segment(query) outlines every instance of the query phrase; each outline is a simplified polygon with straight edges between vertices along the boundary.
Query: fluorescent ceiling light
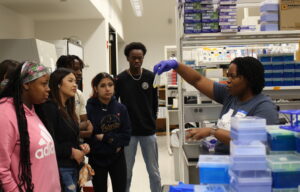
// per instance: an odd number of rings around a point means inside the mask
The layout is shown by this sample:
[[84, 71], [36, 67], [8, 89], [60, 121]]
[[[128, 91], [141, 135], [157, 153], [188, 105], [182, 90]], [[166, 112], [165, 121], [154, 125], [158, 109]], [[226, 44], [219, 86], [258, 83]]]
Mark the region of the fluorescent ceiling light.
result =
[[142, 0], [130, 0], [131, 4], [135, 14], [137, 17], [141, 17], [142, 16], [143, 8]]

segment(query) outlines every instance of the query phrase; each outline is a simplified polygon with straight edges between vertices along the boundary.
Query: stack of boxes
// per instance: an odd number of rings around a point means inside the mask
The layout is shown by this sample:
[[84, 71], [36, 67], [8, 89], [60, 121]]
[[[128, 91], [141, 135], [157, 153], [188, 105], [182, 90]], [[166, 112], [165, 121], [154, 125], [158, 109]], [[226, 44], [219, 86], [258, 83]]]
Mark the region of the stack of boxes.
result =
[[261, 31], [278, 31], [279, 29], [279, 8], [278, 1], [274, 0], [266, 0], [263, 2], [262, 3], [260, 8], [261, 14], [260, 20], [261, 24]]
[[264, 67], [265, 71], [264, 76], [265, 74], [265, 85], [268, 86], [289, 86], [300, 85], [300, 72], [299, 74], [300, 63], [294, 61], [294, 54], [292, 53], [287, 53], [283, 54], [277, 54], [261, 55], [258, 57], [259, 59], [262, 63]]
[[195, 33], [199, 33], [203, 32], [204, 33], [219, 32], [218, 14], [219, 13], [215, 11], [213, 0], [186, 0], [184, 6], [184, 33], [188, 34]]
[[237, 5], [237, 0], [220, 0], [219, 13], [219, 23], [221, 32], [238, 32], [237, 19], [237, 8], [236, 3]]
[[234, 117], [231, 120], [231, 133], [230, 154], [230, 158], [231, 164], [229, 174], [231, 176], [230, 185], [231, 191], [236, 192], [271, 192], [272, 179], [270, 170], [268, 170], [266, 156], [266, 146], [261, 142], [265, 142], [267, 138], [266, 131], [266, 120], [261, 118], [253, 117], [246, 117], [242, 118]]
[[188, 34], [195, 33], [201, 33], [202, 29], [202, 25], [201, 20], [202, 20], [201, 9], [201, 4], [199, 0], [186, 0], [185, 4], [184, 5], [184, 33]]
[[201, 2], [204, 7], [205, 5], [205, 7], [202, 11], [202, 32], [205, 33], [212, 33], [219, 32], [219, 15], [214, 6], [213, 0], [202, 0]]

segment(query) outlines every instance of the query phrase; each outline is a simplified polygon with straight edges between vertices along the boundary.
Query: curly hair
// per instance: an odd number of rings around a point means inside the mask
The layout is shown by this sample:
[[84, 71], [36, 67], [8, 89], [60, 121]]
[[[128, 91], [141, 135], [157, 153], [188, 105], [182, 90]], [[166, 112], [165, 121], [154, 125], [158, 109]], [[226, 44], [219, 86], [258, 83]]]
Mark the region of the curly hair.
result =
[[143, 44], [139, 42], [133, 42], [127, 45], [126, 46], [124, 50], [124, 53], [126, 57], [129, 57], [130, 52], [135, 49], [140, 50], [144, 51], [143, 52], [143, 54], [145, 57], [147, 50], [144, 44]]
[[236, 58], [229, 63], [232, 64], [236, 64], [237, 68], [237, 75], [240, 75], [247, 79], [248, 84], [254, 94], [256, 95], [262, 92], [262, 90], [264, 87], [265, 82], [264, 75], [264, 70], [263, 66], [261, 62], [255, 58], [251, 57], [238, 57]]

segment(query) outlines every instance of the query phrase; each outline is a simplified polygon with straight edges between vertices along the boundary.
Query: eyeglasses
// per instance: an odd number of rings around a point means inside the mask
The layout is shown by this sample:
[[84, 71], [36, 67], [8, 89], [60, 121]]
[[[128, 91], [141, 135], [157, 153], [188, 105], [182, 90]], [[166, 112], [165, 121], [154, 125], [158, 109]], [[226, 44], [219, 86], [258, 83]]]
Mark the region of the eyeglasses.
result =
[[230, 78], [234, 80], [235, 79], [241, 76], [237, 74], [230, 74], [228, 73], [226, 74], [227, 78]]

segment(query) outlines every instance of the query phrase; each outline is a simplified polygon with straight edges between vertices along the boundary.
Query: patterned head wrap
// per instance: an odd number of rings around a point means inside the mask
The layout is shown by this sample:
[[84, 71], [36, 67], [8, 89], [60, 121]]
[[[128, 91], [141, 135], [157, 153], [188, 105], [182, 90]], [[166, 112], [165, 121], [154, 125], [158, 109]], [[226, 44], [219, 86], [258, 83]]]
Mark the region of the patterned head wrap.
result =
[[31, 62], [26, 61], [23, 65], [21, 71], [21, 77], [23, 77], [23, 83], [27, 83], [37, 79], [43, 76], [43, 75], [50, 74], [51, 72], [50, 68], [48, 68], [43, 65]]

